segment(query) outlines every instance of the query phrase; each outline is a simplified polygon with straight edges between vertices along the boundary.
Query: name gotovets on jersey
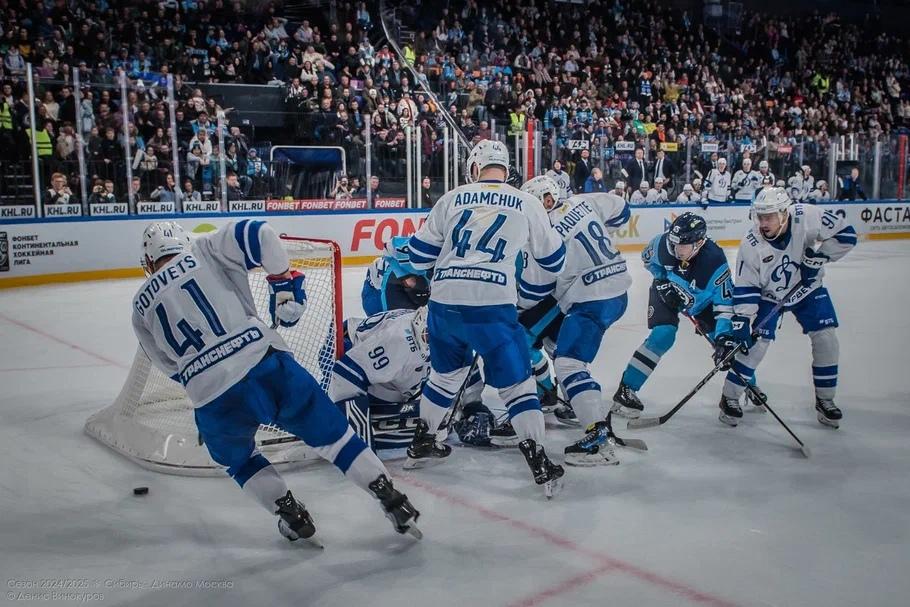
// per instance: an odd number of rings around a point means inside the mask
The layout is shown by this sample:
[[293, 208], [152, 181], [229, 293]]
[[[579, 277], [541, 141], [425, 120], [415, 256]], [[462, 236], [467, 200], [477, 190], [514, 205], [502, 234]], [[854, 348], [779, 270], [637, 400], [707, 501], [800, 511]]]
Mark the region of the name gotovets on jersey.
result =
[[586, 200], [571, 209], [554, 227], [559, 235], [563, 238], [586, 216], [594, 212], [594, 210]]
[[141, 317], [154, 301], [157, 293], [171, 281], [175, 281], [188, 272], [196, 268], [198, 263], [193, 255], [187, 254], [175, 264], [169, 266], [153, 276], [148, 280], [145, 287], [142, 292], [134, 301], [134, 307]]
[[518, 197], [510, 194], [493, 191], [485, 191], [481, 192], [462, 192], [456, 195], [454, 202], [454, 207], [469, 205], [482, 205], [501, 206], [518, 210], [522, 210], [522, 200]]

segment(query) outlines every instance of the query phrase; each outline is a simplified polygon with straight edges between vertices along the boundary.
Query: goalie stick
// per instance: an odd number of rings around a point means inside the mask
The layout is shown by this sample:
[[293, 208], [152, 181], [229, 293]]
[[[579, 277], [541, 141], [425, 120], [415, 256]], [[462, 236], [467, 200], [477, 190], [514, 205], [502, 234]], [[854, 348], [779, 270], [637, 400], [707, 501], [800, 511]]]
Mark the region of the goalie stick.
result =
[[[734, 370], [732, 371], [742, 380], [753, 399], [766, 408], [799, 445], [799, 449], [806, 458], [810, 457], [811, 453], [808, 447], [803, 442], [787, 425], [768, 404], [767, 397], [759, 391], [745, 378], [738, 372]], [[694, 325], [697, 333], [701, 335], [713, 346], [714, 342], [709, 335], [704, 332], [696, 320], [688, 314], [684, 314]]]
[[[659, 426], [664, 424], [674, 415], [705, 385], [712, 379], [714, 375], [730, 362], [742, 348], [742, 343], [739, 348], [733, 350], [704, 377], [682, 400], [668, 412], [658, 417], [642, 417], [630, 420], [627, 425], [627, 429], [640, 429]], [[784, 296], [753, 330], [753, 335], [779, 313], [786, 303], [803, 285], [800, 281]]]

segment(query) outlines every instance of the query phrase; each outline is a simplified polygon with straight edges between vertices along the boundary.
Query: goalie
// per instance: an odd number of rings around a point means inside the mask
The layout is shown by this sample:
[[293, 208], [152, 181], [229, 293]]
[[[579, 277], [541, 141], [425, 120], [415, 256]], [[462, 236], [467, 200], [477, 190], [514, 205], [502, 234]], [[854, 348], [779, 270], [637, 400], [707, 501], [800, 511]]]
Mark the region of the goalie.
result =
[[[419, 417], [419, 400], [430, 368], [426, 306], [415, 310], [395, 310], [374, 315], [365, 319], [349, 319], [347, 323], [350, 346], [342, 357], [335, 363], [330, 393], [337, 406], [344, 412], [353, 428], [373, 450], [394, 457], [396, 450], [406, 449], [412, 441]], [[469, 377], [460, 399], [464, 406], [455, 405], [454, 411], [457, 421], [453, 425], [463, 444], [477, 446], [513, 446], [519, 441], [510, 424], [505, 423], [497, 427], [489, 409], [481, 403], [483, 384], [479, 370], [475, 368]]]

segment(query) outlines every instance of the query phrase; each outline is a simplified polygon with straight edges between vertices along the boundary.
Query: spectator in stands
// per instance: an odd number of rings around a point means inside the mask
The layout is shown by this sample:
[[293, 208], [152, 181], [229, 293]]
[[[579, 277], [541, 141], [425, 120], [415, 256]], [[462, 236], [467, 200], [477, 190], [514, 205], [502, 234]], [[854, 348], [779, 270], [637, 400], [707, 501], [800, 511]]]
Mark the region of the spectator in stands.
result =
[[47, 205], [50, 204], [68, 204], [78, 202], [77, 198], [67, 184], [66, 176], [56, 171], [51, 177], [51, 187], [45, 193], [43, 203]]
[[860, 172], [858, 167], [854, 166], [849, 176], [843, 179], [841, 190], [837, 200], [855, 200], [859, 198], [867, 201], [867, 197], [860, 182]]
[[353, 177], [351, 180], [351, 186], [350, 184], [351, 194], [352, 198], [357, 199], [361, 199], [366, 197], [366, 193], [365, 189], [362, 185], [361, 181], [359, 177]]
[[583, 191], [584, 193], [601, 192], [607, 192], [607, 187], [604, 181], [601, 169], [597, 167], [594, 167], [585, 182]]
[[195, 191], [192, 179], [185, 179], [183, 189], [180, 193], [180, 199], [181, 203], [188, 201], [201, 202], [201, 192]]
[[426, 176], [422, 178], [420, 197], [420, 203], [422, 208], [432, 208], [435, 202], [435, 199], [431, 191], [431, 181], [430, 177]]
[[176, 187], [176, 183], [173, 174], [169, 173], [165, 176], [165, 182], [156, 188], [150, 193], [149, 198], [156, 201], [177, 203], [178, 201], [179, 193]]
[[233, 172], [229, 172], [226, 177], [227, 195], [228, 201], [245, 199], [245, 195], [240, 185], [237, 174]]
[[102, 185], [95, 185], [89, 199], [90, 204], [112, 204], [118, 202], [114, 193], [114, 185], [113, 181], [108, 179], [103, 181]]
[[353, 197], [349, 185], [349, 179], [345, 176], [343, 176], [337, 180], [335, 186], [330, 194], [330, 196], [336, 200], [349, 200]]
[[370, 192], [370, 199], [374, 201], [379, 197], [383, 195], [381, 190], [379, 177], [373, 174], [370, 178], [369, 188]]
[[590, 151], [586, 149], [582, 149], [579, 155], [579, 158], [575, 164], [575, 167], [573, 175], [573, 190], [576, 192], [583, 192], [587, 180], [591, 173]]
[[142, 180], [137, 176], [133, 176], [130, 182], [130, 186], [129, 190], [133, 200], [135, 202], [147, 199], [146, 191], [142, 184]]

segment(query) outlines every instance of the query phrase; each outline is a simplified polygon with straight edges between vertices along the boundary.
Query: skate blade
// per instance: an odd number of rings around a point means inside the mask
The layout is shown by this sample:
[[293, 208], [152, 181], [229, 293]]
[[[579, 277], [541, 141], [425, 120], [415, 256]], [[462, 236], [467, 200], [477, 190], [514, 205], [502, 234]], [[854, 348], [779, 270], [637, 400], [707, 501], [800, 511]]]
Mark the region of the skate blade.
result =
[[759, 414], [763, 414], [767, 413], [767, 409], [761, 405], [753, 405], [750, 407], [746, 408], [744, 412], [746, 413]]
[[718, 418], [720, 422], [724, 423], [724, 424], [732, 427], [736, 427], [739, 422], [739, 418], [734, 418], [721, 413]]
[[552, 479], [548, 481], [543, 484], [544, 492], [545, 496], [548, 501], [552, 499], [561, 492], [563, 485], [561, 477], [556, 479]]
[[422, 540], [423, 536], [422, 532], [414, 524], [410, 524], [404, 532], [405, 533], [410, 535], [417, 540]]
[[574, 467], [593, 467], [619, 465], [620, 461], [618, 458], [607, 459], [600, 455], [594, 454], [594, 455], [579, 457], [566, 457], [564, 463]]
[[580, 427], [581, 423], [576, 419], [565, 419], [554, 416], [554, 419], [560, 424], [567, 427]]
[[617, 445], [627, 448], [633, 449], [641, 451], [647, 451], [648, 449], [647, 445], [644, 440], [631, 438], [628, 439], [616, 437], [615, 438]]
[[409, 456], [403, 465], [403, 469], [409, 470], [429, 468], [438, 464], [445, 458], [428, 458], [412, 459]]
[[818, 421], [823, 425], [835, 429], [839, 429], [839, 420], [831, 420], [819, 413], [817, 416]]
[[490, 445], [493, 447], [502, 448], [516, 448], [521, 439], [517, 437], [513, 439], [491, 439]]
[[321, 550], [325, 550], [325, 547], [321, 540], [315, 535], [308, 538], [301, 538], [306, 544], [313, 548]]
[[628, 419], [637, 419], [641, 417], [641, 412], [637, 410], [623, 407], [619, 404], [614, 402], [611, 408], [611, 412], [621, 417]]

